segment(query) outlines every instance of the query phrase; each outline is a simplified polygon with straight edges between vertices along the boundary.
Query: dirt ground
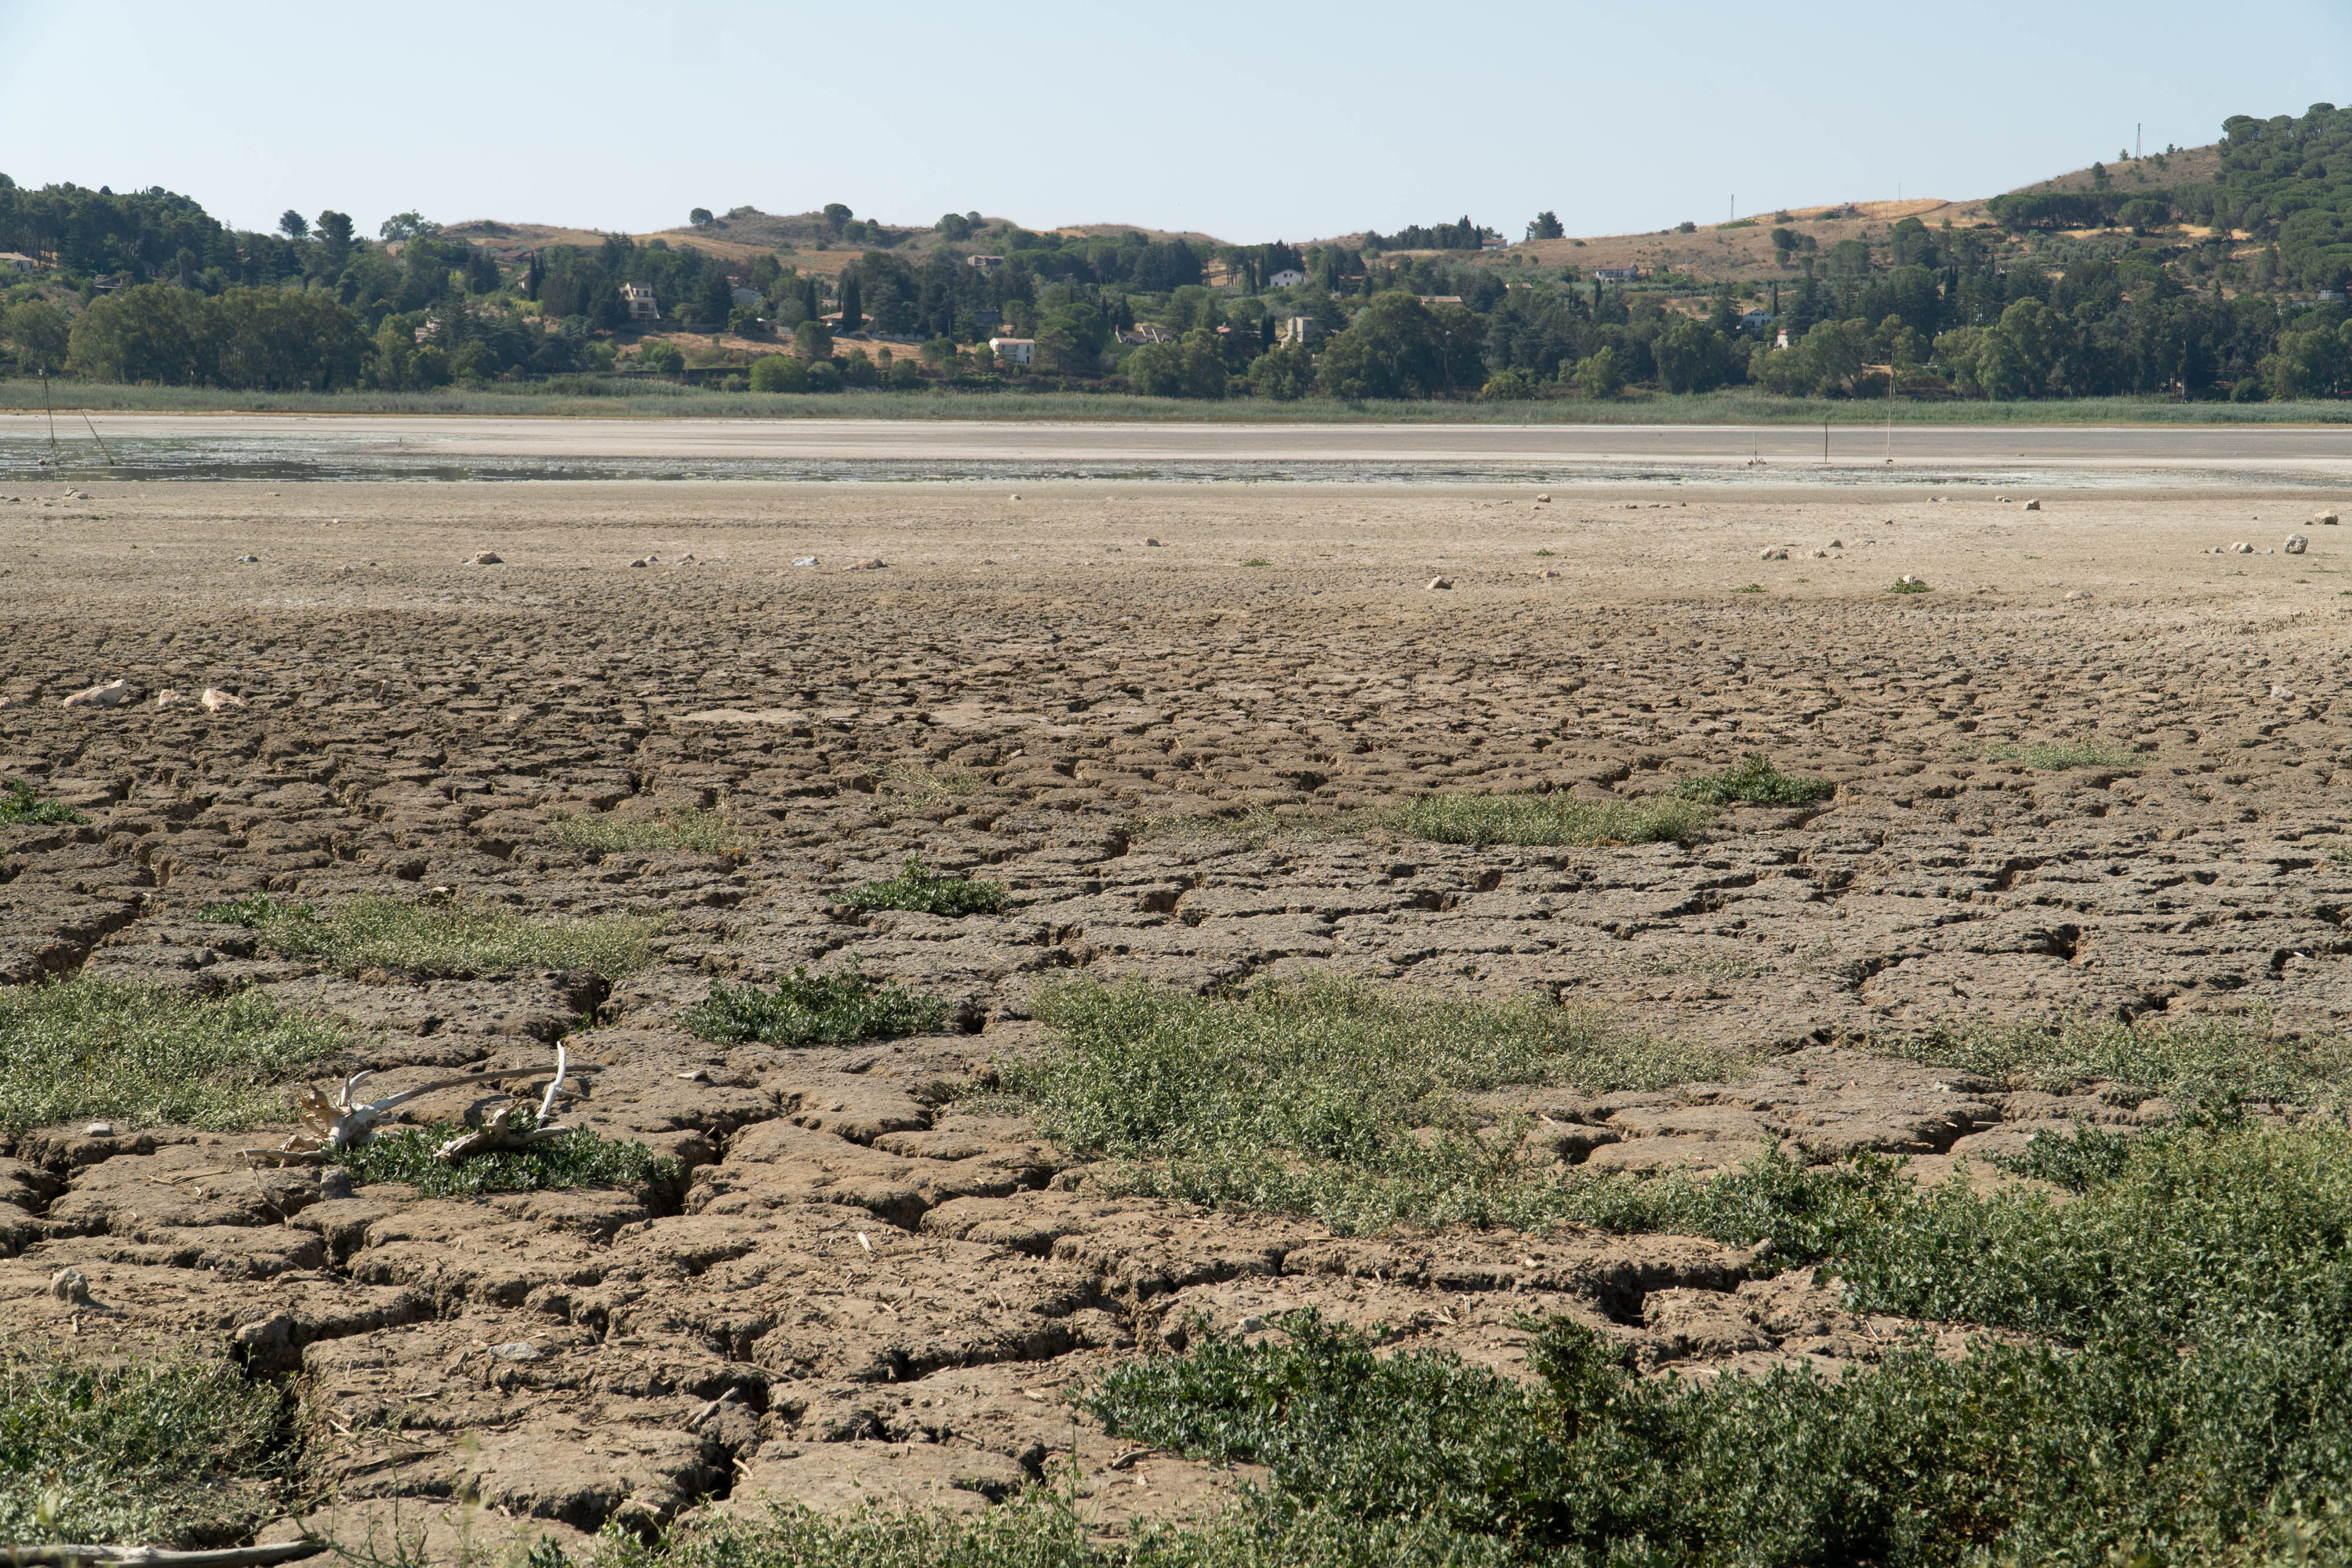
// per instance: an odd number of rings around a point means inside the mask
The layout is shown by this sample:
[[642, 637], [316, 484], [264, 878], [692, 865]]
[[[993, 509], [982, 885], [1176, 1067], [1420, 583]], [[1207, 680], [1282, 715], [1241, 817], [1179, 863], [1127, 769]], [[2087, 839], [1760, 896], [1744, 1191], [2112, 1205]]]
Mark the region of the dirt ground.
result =
[[[1952, 1021], [2260, 1011], [2288, 1030], [2336, 1030], [2350, 1011], [2338, 674], [2352, 592], [2342, 529], [2310, 523], [2321, 493], [2042, 491], [2042, 507], [1886, 491], [1387, 489], [1294, 486], [90, 485], [83, 500], [21, 481], [0, 484], [0, 778], [28, 777], [92, 817], [89, 827], [0, 828], [0, 974], [16, 984], [75, 969], [212, 991], [243, 981], [373, 1025], [387, 1089], [459, 1065], [541, 1063], [560, 1030], [597, 1073], [577, 1120], [682, 1157], [683, 1188], [439, 1201], [245, 1163], [277, 1135], [36, 1134], [11, 1149], [0, 1329], [103, 1354], [226, 1337], [256, 1371], [296, 1373], [341, 1484], [337, 1528], [459, 1527], [469, 1485], [488, 1510], [471, 1528], [555, 1535], [666, 1518], [694, 1498], [920, 1499], [981, 1509], [1074, 1450], [1087, 1506], [1107, 1522], [1201, 1505], [1234, 1477], [1109, 1441], [1061, 1393], [1116, 1357], [1304, 1306], [1511, 1365], [1517, 1312], [1567, 1311], [1623, 1337], [1645, 1367], [1695, 1372], [1872, 1358], [1889, 1333], [1803, 1276], [1755, 1280], [1738, 1250], [1694, 1239], [1462, 1232], [1373, 1239], [1115, 1197], [1020, 1121], [958, 1108], [975, 1069], [1040, 1043], [1027, 1002], [1041, 976], [1143, 977], [1190, 989], [1318, 969], [1486, 998], [1541, 992], [1771, 1056], [1737, 1082], [1603, 1099], [1528, 1096], [1566, 1159], [1632, 1170], [1733, 1165], [1775, 1135], [1819, 1160], [1876, 1148], [1938, 1171], [2075, 1117], [2126, 1123], [2164, 1109], [2014, 1092], [1859, 1049]], [[262, 954], [194, 910], [257, 888], [302, 900], [437, 888], [545, 914], [661, 913], [663, 962], [613, 991], [581, 975], [347, 979]], [[1370, 836], [1216, 836], [1169, 822], [1217, 810], [1373, 806], [1423, 789], [1651, 794], [1755, 751], [1839, 788], [1805, 810], [1735, 808], [1696, 849], [1467, 850]], [[952, 1033], [842, 1050], [715, 1049], [676, 1026], [717, 975], [761, 981], [850, 958], [952, 1001]], [[758, 833], [750, 856], [572, 853], [541, 839], [557, 811], [646, 812], [717, 805]], [[1002, 917], [847, 916], [835, 895], [916, 852], [1015, 890]], [[2145, 769], [2035, 772], [1989, 747], [2083, 737], [2154, 751]], [[116, 710], [59, 706], [68, 692], [121, 676], [143, 695]], [[216, 716], [152, 701], [211, 684], [248, 701]], [[94, 1303], [59, 1303], [45, 1287], [67, 1265], [89, 1274]]]

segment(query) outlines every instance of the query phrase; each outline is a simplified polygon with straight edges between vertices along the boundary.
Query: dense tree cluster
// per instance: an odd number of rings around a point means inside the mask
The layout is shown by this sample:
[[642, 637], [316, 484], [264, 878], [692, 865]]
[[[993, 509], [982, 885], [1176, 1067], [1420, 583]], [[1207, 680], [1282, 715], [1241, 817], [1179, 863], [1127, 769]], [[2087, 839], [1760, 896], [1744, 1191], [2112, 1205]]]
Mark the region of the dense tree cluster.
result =
[[[1616, 286], [1515, 251], [1504, 267], [1475, 255], [1494, 233], [1468, 217], [1338, 244], [1225, 246], [1135, 232], [1037, 234], [971, 214], [944, 214], [927, 238], [859, 217], [844, 203], [789, 222], [817, 248], [858, 247], [808, 272], [788, 237], [747, 264], [656, 238], [504, 250], [454, 235], [411, 212], [362, 238], [345, 214], [286, 212], [272, 234], [234, 232], [173, 193], [0, 186], [0, 244], [50, 264], [41, 281], [12, 286], [0, 314], [0, 344], [15, 369], [144, 382], [262, 390], [405, 389], [608, 371], [625, 346], [635, 369], [678, 374], [688, 362], [667, 330], [721, 329], [777, 342], [779, 351], [737, 366], [763, 392], [999, 385], [1013, 378], [1192, 399], [1612, 397], [1752, 385], [1790, 397], [2340, 396], [2351, 392], [2352, 113], [2322, 103], [2300, 117], [2231, 118], [2210, 181], [2168, 183], [2165, 154], [2096, 169], [2088, 190], [2024, 192], [1990, 202], [1993, 226], [1930, 228], [1915, 217], [1831, 239], [1780, 213], [1769, 233], [1778, 275], [1739, 289], [1667, 274]], [[695, 228], [716, 232], [763, 215], [740, 206], [721, 219], [695, 207]], [[1563, 238], [1559, 214], [1545, 210], [1527, 225], [1530, 239]], [[630, 299], [650, 299], [660, 326], [641, 335]], [[999, 362], [993, 337], [1026, 340], [1027, 349]]]

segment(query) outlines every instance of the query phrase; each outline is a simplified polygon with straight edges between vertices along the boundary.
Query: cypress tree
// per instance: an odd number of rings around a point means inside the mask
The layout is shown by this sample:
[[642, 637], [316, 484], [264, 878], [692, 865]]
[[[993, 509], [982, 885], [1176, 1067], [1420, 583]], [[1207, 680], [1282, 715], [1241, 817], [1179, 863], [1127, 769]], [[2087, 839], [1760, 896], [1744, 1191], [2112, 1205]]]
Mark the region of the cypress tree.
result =
[[845, 276], [840, 290], [841, 308], [840, 331], [845, 335], [855, 333], [862, 328], [863, 322], [859, 285], [856, 277]]

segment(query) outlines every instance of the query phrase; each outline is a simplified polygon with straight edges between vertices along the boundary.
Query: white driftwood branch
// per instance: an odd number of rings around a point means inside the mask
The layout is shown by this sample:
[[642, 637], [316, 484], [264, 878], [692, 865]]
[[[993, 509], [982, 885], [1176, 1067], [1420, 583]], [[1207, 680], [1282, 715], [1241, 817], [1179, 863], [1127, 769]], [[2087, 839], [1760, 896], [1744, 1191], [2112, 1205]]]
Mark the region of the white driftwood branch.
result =
[[0, 1561], [27, 1568], [254, 1568], [311, 1557], [330, 1549], [325, 1540], [304, 1540], [267, 1545], [194, 1551], [174, 1551], [144, 1546], [78, 1544], [0, 1545]]
[[486, 1153], [516, 1150], [561, 1134], [569, 1129], [551, 1122], [557, 1098], [562, 1093], [568, 1071], [568, 1052], [559, 1040], [555, 1073], [540, 1103], [532, 1128], [517, 1131], [503, 1113], [488, 1126], [474, 1129], [446, 1142], [436, 1151], [436, 1159], [452, 1166]]
[[[277, 1165], [324, 1163], [372, 1136], [399, 1106], [427, 1094], [456, 1087], [535, 1076], [540, 1070], [532, 1068], [463, 1074], [436, 1080], [366, 1103], [357, 1100], [357, 1086], [373, 1072], [367, 1070], [351, 1076], [331, 1101], [315, 1086], [305, 1086], [297, 1096], [299, 1127], [277, 1151], [257, 1151], [249, 1157]], [[568, 1063], [564, 1047], [558, 1045], [557, 1078], [541, 1109], [542, 1124], [565, 1076]]]

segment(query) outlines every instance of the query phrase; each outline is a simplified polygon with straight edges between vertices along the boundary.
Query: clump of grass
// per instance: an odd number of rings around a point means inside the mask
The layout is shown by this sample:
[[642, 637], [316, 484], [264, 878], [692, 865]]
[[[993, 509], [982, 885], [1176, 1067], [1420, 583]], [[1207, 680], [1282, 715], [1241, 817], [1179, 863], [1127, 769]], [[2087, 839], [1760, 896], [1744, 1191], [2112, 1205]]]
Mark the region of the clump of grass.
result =
[[110, 1542], [194, 1545], [237, 1539], [282, 1506], [289, 1469], [284, 1452], [284, 1396], [268, 1385], [251, 1382], [226, 1361], [173, 1358], [107, 1365], [69, 1363], [18, 1348], [10, 1351], [0, 1376], [0, 1537], [16, 1543]]
[[1245, 568], [1257, 568], [1267, 567], [1270, 563], [1266, 559], [1261, 558], [1252, 558], [1242, 560], [1239, 564]]
[[1761, 584], [1752, 582], [1732, 591], [1736, 593], [1746, 594], [1762, 594], [1767, 591]]
[[1726, 770], [1685, 780], [1674, 790], [1676, 797], [1717, 807], [1735, 802], [1790, 806], [1802, 805], [1833, 793], [1836, 785], [1825, 779], [1796, 778], [1780, 773], [1761, 753], [1750, 753], [1743, 761]]
[[2072, 740], [1996, 745], [1986, 748], [1980, 754], [1984, 760], [2016, 760], [2040, 771], [2090, 768], [2110, 770], [2139, 770], [2153, 762], [2153, 755], [2091, 737], [2079, 737]]
[[19, 779], [10, 783], [5, 798], [0, 798], [0, 826], [68, 824], [86, 824], [89, 820], [86, 815], [58, 801], [43, 799], [29, 780]]
[[1470, 1110], [1463, 1096], [1517, 1084], [1564, 1084], [1590, 1093], [1723, 1078], [1738, 1065], [1729, 1052], [1625, 1032], [1600, 1015], [1535, 999], [1478, 1003], [1383, 992], [1354, 983], [1318, 978], [1215, 1001], [1135, 981], [1114, 988], [1079, 980], [1041, 991], [1035, 1014], [1056, 1032], [1056, 1049], [1008, 1069], [1004, 1085], [1031, 1108], [1042, 1131], [1070, 1148], [1121, 1162], [1120, 1182], [1134, 1190], [1209, 1204], [1314, 1214], [1339, 1230], [1373, 1230], [1401, 1220], [1541, 1225], [1590, 1211], [1552, 1170], [1552, 1155]]
[[580, 920], [540, 920], [494, 907], [452, 904], [413, 904], [375, 896], [358, 898], [324, 913], [302, 904], [283, 904], [259, 894], [199, 910], [199, 917], [246, 925], [271, 948], [288, 956], [313, 956], [346, 975], [372, 969], [467, 978], [520, 967], [585, 970], [614, 981], [641, 970], [654, 961], [649, 939], [663, 925], [658, 919], [618, 915]]
[[794, 1047], [934, 1032], [945, 1025], [949, 1009], [945, 999], [889, 984], [875, 987], [854, 964], [831, 975], [812, 976], [802, 967], [771, 990], [715, 980], [709, 999], [680, 1015], [681, 1027], [701, 1038], [724, 1042], [751, 1041]]
[[15, 1134], [35, 1127], [103, 1118], [121, 1128], [170, 1125], [226, 1130], [291, 1120], [290, 1108], [276, 1089], [317, 1061], [359, 1044], [357, 1032], [341, 1021], [293, 1010], [254, 990], [209, 1000], [156, 988], [77, 976], [47, 984], [0, 988], [0, 1130]]
[[1917, 594], [1930, 591], [1930, 586], [1923, 580], [1915, 577], [1906, 576], [1898, 579], [1887, 586], [1886, 591], [1897, 594]]
[[1670, 841], [1688, 845], [1714, 820], [1712, 811], [1698, 802], [1670, 797], [1647, 801], [1591, 800], [1562, 794], [1481, 795], [1433, 793], [1418, 796], [1391, 812], [1388, 824], [1402, 835], [1433, 841], [1477, 845], [1590, 846]]
[[636, 851], [676, 850], [711, 854], [741, 853], [748, 846], [747, 836], [719, 811], [677, 807], [651, 818], [625, 819], [606, 812], [556, 817], [545, 834], [552, 841], [586, 853], [600, 855]]
[[925, 765], [903, 762], [892, 765], [884, 775], [893, 795], [919, 807], [943, 805], [987, 789], [991, 783], [989, 774], [959, 765], [943, 764]]
[[909, 854], [897, 877], [867, 883], [842, 895], [840, 902], [848, 907], [866, 910], [881, 909], [917, 912], [949, 917], [1001, 912], [1008, 894], [1003, 884], [928, 871], [918, 855]]
[[454, 1124], [436, 1124], [381, 1134], [349, 1151], [341, 1161], [360, 1183], [393, 1182], [412, 1185], [425, 1197], [468, 1197], [499, 1191], [531, 1191], [587, 1186], [638, 1187], [674, 1181], [683, 1171], [678, 1160], [656, 1154], [640, 1143], [608, 1140], [589, 1129], [575, 1129], [516, 1150], [494, 1152], [451, 1165], [436, 1159], [435, 1150], [469, 1129]]
[[1871, 1042], [1872, 1051], [1983, 1075], [2011, 1088], [2072, 1094], [2096, 1082], [2189, 1102], [2226, 1104], [2241, 1100], [2308, 1105], [2335, 1098], [2352, 1069], [2352, 1045], [2336, 1036], [2298, 1040], [2277, 1035], [2261, 1020], [2225, 1018], [2168, 1022], [2075, 1016], [2053, 1025], [1952, 1025], [1917, 1040]]

